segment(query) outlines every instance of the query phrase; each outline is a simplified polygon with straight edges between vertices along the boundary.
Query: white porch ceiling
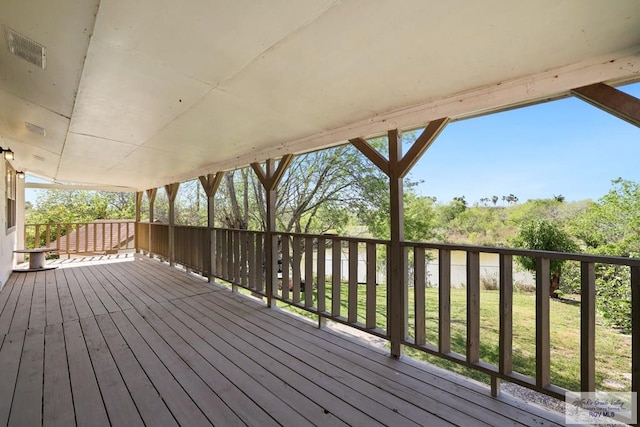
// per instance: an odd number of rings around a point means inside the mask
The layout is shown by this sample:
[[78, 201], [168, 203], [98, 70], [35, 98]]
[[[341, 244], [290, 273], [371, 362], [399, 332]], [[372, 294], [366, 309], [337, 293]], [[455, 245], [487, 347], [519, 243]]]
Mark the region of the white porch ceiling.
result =
[[[47, 66], [45, 71], [9, 53], [5, 42], [0, 49], [0, 145], [15, 150], [14, 167], [59, 181], [146, 189], [275, 157], [343, 143], [350, 138], [374, 134], [396, 127], [413, 127], [444, 116], [461, 117], [566, 94], [569, 89], [602, 81], [616, 83], [640, 80], [640, 3], [636, 0], [542, 0], [531, 2], [507, 0], [457, 1], [419, 0], [233, 0], [97, 0], [78, 2], [73, 0], [0, 2], [0, 23], [47, 47]], [[46, 128], [45, 137], [25, 130], [25, 121]]]

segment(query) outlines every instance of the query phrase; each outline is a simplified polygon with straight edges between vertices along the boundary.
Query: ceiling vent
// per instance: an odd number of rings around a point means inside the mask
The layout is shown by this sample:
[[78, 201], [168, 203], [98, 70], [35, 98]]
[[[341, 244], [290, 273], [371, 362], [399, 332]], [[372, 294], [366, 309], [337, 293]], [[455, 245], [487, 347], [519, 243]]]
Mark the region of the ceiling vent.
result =
[[43, 128], [37, 125], [33, 124], [29, 122], [25, 122], [25, 128], [31, 132], [34, 133], [38, 134], [42, 136], [46, 136], [46, 130]]
[[10, 53], [23, 59], [39, 67], [44, 70], [46, 67], [46, 48], [38, 43], [19, 33], [12, 29], [4, 26], [5, 36]]

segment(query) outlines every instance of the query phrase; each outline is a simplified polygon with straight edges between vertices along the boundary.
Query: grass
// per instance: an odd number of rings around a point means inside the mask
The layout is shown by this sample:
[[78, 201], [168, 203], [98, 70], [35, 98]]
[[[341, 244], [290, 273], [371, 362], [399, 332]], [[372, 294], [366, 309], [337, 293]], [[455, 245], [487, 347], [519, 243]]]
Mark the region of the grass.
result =
[[[580, 391], [580, 309], [579, 300], [554, 300], [550, 301], [551, 345], [551, 380], [553, 384], [574, 391]], [[596, 329], [596, 388], [603, 391], [630, 391], [631, 337], [607, 327], [598, 318]], [[536, 364], [535, 353], [535, 293], [515, 292], [513, 296], [513, 361], [514, 371], [535, 377]], [[480, 360], [496, 365], [498, 361], [499, 295], [498, 290], [482, 290], [480, 300], [481, 331], [480, 336]], [[466, 289], [451, 289], [451, 341], [452, 350], [464, 355], [466, 347]], [[405, 354], [438, 366], [455, 371], [485, 383], [489, 383], [489, 377], [477, 371], [412, 348], [406, 347]], [[426, 291], [426, 340], [432, 344], [438, 344], [438, 289], [429, 287]], [[386, 329], [386, 286], [378, 286], [376, 290], [377, 324], [379, 328]], [[366, 286], [360, 285], [358, 289], [358, 321], [364, 324], [366, 312]], [[413, 337], [415, 321], [413, 288], [409, 287], [409, 335]], [[346, 317], [348, 308], [348, 295], [346, 284], [341, 287], [341, 315]], [[316, 314], [288, 305], [288, 309], [314, 319]], [[327, 282], [326, 307], [331, 310], [331, 285]], [[314, 289], [314, 306], [318, 297]], [[302, 293], [301, 300], [305, 301]]]

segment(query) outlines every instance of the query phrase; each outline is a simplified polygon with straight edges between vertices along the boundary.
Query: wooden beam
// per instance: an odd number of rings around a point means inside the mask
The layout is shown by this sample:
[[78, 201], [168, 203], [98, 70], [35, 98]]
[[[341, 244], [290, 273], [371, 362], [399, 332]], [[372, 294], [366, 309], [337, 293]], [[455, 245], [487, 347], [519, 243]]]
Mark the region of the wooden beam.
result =
[[596, 292], [595, 263], [581, 262], [581, 302], [580, 306], [581, 314], [581, 322], [580, 331], [581, 335], [580, 344], [580, 353], [581, 391], [596, 392], [596, 386], [595, 342], [596, 334], [596, 310], [595, 306]]
[[153, 188], [151, 189], [147, 189], [146, 192], [149, 202], [152, 203], [155, 201], [156, 196], [157, 192], [157, 188]]
[[640, 403], [640, 267], [631, 267], [630, 275], [631, 297], [631, 322], [632, 332], [631, 347], [632, 351], [631, 362], [632, 379], [631, 392], [636, 392], [636, 409]]
[[451, 251], [447, 249], [440, 249], [438, 258], [439, 268], [438, 288], [439, 296], [439, 314], [438, 331], [439, 335], [438, 342], [438, 352], [446, 354], [451, 352]]
[[198, 177], [207, 197], [207, 226], [210, 230], [210, 270], [208, 280], [211, 283], [217, 272], [217, 256], [216, 252], [217, 246], [216, 242], [217, 234], [215, 229], [214, 231], [215, 221], [215, 194], [224, 176], [224, 172], [218, 172], [215, 174], [210, 174]]
[[135, 197], [135, 218], [136, 222], [140, 222], [141, 216], [141, 207], [143, 196], [143, 192], [136, 192]]
[[546, 258], [536, 258], [536, 387], [545, 388], [550, 384], [550, 304], [549, 300], [550, 296], [550, 260]]
[[400, 162], [399, 167], [400, 174], [404, 177], [411, 169], [442, 131], [448, 123], [450, 119], [446, 117], [430, 122], [429, 124], [404, 156]]
[[170, 203], [173, 203], [175, 200], [179, 189], [180, 183], [173, 183], [164, 186], [168, 198]]
[[286, 170], [292, 162], [294, 156], [292, 154], [288, 154], [283, 156], [279, 162], [277, 168], [270, 177], [271, 182], [270, 182], [272, 189], [275, 189], [282, 179]]
[[214, 196], [219, 186], [224, 175], [224, 172], [218, 172], [215, 174], [208, 174], [205, 176], [200, 176], [199, 179], [207, 197]]
[[173, 266], [175, 262], [175, 236], [174, 232], [175, 218], [175, 200], [179, 189], [180, 183], [173, 183], [164, 186], [169, 202], [169, 264]]
[[466, 353], [467, 363], [472, 364], [477, 363], [480, 358], [480, 269], [479, 252], [467, 252], [467, 260], [466, 264], [467, 274], [467, 302], [467, 334]]
[[640, 127], [640, 99], [607, 85], [603, 83], [598, 83], [574, 89], [571, 92], [578, 98], [638, 127]]
[[384, 173], [388, 176], [390, 167], [389, 161], [382, 156], [377, 150], [370, 145], [367, 141], [361, 138], [350, 139], [350, 143], [355, 147], [373, 163]]
[[67, 190], [96, 191], [120, 192], [127, 193], [136, 192], [136, 188], [128, 187], [101, 185], [69, 184], [46, 183], [25, 182], [24, 184], [24, 188], [37, 189]]
[[[139, 223], [141, 219], [141, 206], [144, 192], [136, 192], [135, 197], [135, 218], [136, 224], [134, 224], [135, 230], [137, 231], [139, 227]], [[140, 253], [139, 244], [139, 233], [135, 231], [134, 236], [134, 247], [136, 253]], [[88, 236], [88, 231], [85, 235]]]
[[258, 163], [252, 163], [251, 166], [265, 189], [267, 217], [265, 234], [265, 246], [266, 264], [267, 268], [266, 285], [267, 306], [271, 308], [274, 288], [277, 284], [276, 262], [277, 258], [277, 239], [274, 234], [276, 230], [276, 202], [277, 194], [276, 189], [282, 178], [286, 169], [293, 160], [293, 154], [287, 154], [282, 157], [276, 168], [274, 159], [268, 159], [266, 162], [266, 170]]
[[255, 162], [250, 164], [255, 173], [265, 189], [266, 190], [269, 186], [269, 180], [267, 176], [260, 163]]
[[406, 339], [407, 327], [406, 287], [407, 285], [404, 281], [404, 274], [406, 266], [402, 244], [404, 240], [404, 231], [403, 180], [399, 173], [397, 166], [402, 156], [402, 144], [400, 132], [393, 130], [388, 133], [389, 155], [390, 211], [390, 255], [389, 259], [390, 269], [388, 289], [390, 293], [389, 304], [389, 332], [391, 344], [391, 357], [400, 358], [402, 354], [402, 342]]
[[[149, 221], [151, 224], [154, 220], [154, 205], [157, 192], [157, 188], [153, 188], [151, 189], [147, 189], [146, 192], [148, 198], [149, 208]], [[148, 234], [151, 235], [151, 233]]]

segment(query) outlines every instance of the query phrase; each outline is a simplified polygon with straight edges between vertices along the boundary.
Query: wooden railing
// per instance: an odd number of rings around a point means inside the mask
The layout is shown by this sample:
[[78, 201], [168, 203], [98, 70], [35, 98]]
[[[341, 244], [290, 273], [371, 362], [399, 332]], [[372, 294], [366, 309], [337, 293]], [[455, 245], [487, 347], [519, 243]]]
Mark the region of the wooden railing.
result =
[[[580, 390], [595, 391], [596, 266], [608, 265], [625, 267], [628, 271], [628, 283], [633, 292], [633, 314], [634, 336], [638, 337], [640, 317], [640, 259], [635, 259], [500, 248], [403, 242], [405, 256], [404, 291], [406, 295], [404, 309], [406, 321], [403, 345], [456, 363], [490, 376], [492, 394], [498, 394], [501, 379], [562, 399], [566, 390], [554, 384], [551, 366], [550, 311], [550, 260], [564, 260], [580, 264], [581, 300], [579, 361], [580, 367]], [[277, 247], [280, 261], [269, 270], [265, 264], [265, 233], [236, 230], [216, 229], [216, 277], [264, 296], [267, 274], [275, 274], [273, 298], [318, 315], [320, 320], [328, 318], [389, 340], [388, 326], [389, 300], [380, 296], [390, 294], [388, 280], [388, 241], [330, 236], [274, 233], [274, 243]], [[514, 259], [520, 255], [535, 258], [537, 269], [532, 279], [535, 299], [533, 336], [535, 360], [533, 372], [522, 370], [514, 360], [513, 338]], [[499, 299], [495, 312], [498, 324], [497, 336], [490, 344], [481, 339], [488, 333], [481, 322], [481, 285], [486, 268], [480, 264], [481, 256], [495, 258], [495, 282]], [[451, 297], [454, 286], [465, 294], [464, 319], [457, 319], [453, 330]], [[639, 383], [640, 350], [637, 344], [633, 348], [633, 388], [636, 392]], [[495, 342], [498, 351], [483, 351]], [[435, 319], [428, 319], [426, 315], [435, 313]], [[452, 253], [463, 262], [453, 261]], [[427, 294], [436, 298], [429, 302]]]
[[205, 227], [174, 226], [173, 228], [176, 244], [173, 261], [187, 268], [204, 276], [208, 276], [211, 271], [211, 255], [210, 240], [211, 234], [209, 229]]
[[[580, 305], [579, 385], [581, 391], [594, 391], [596, 386], [596, 311], [595, 306], [598, 271], [604, 266], [615, 266], [626, 278], [632, 297], [632, 392], [640, 388], [640, 259], [473, 246], [405, 242], [401, 245], [404, 255], [404, 280], [400, 283], [389, 283], [389, 241], [324, 235], [272, 233], [273, 244], [278, 255], [271, 266], [266, 265], [266, 233], [241, 230], [217, 229], [148, 224], [151, 253], [188, 268], [249, 290], [255, 295], [268, 296], [318, 316], [320, 324], [327, 318], [390, 341], [389, 315], [391, 286], [403, 286], [404, 333], [401, 340], [405, 346], [461, 365], [490, 377], [492, 394], [499, 393], [501, 379], [562, 399], [566, 390], [554, 383], [550, 314], [550, 266], [552, 260], [563, 260], [580, 265], [580, 300], [573, 303]], [[531, 276], [534, 302], [531, 308], [534, 324], [531, 333], [533, 368], [522, 368], [516, 360], [524, 355], [514, 353], [514, 339], [521, 332], [514, 330], [513, 302], [516, 272], [513, 261], [521, 256], [534, 258], [538, 270]], [[486, 315], [481, 315], [481, 298], [497, 294], [494, 310], [497, 327], [485, 328]], [[484, 293], [486, 267], [480, 261], [489, 257], [496, 259], [491, 269], [495, 293]], [[464, 307], [452, 307], [452, 296], [455, 291], [458, 298], [463, 292]], [[169, 260], [169, 232], [174, 232], [173, 260]], [[140, 249], [144, 249], [144, 231], [139, 235]], [[274, 284], [270, 293], [265, 287], [270, 281]]]
[[[51, 247], [62, 253], [107, 253], [122, 249], [134, 249], [134, 226], [137, 249], [206, 276], [215, 277], [262, 296], [268, 296], [318, 316], [320, 324], [327, 318], [390, 341], [389, 315], [391, 286], [403, 286], [404, 335], [400, 339], [405, 346], [458, 364], [489, 376], [493, 394], [498, 394], [502, 379], [562, 399], [566, 390], [553, 382], [551, 333], [550, 268], [551, 260], [563, 260], [580, 265], [580, 343], [579, 347], [580, 387], [581, 391], [594, 391], [596, 386], [596, 283], [601, 266], [612, 266], [618, 269], [617, 278], [628, 284], [631, 295], [632, 319], [631, 391], [637, 391], [640, 386], [640, 259], [460, 245], [403, 242], [404, 276], [402, 283], [389, 283], [389, 241], [324, 235], [272, 233], [273, 245], [277, 254], [272, 266], [266, 265], [266, 233], [250, 231], [115, 221], [111, 222], [60, 224], [30, 224], [25, 227], [25, 248]], [[535, 299], [533, 335], [534, 368], [524, 368], [515, 360], [523, 356], [514, 353], [514, 340], [519, 332], [515, 332], [513, 309], [515, 278], [514, 260], [521, 256], [534, 258], [537, 269], [532, 278]], [[498, 296], [494, 311], [498, 326], [487, 329], [483, 324], [486, 316], [481, 316], [481, 301], [486, 280], [486, 267], [480, 260], [493, 257], [492, 282]], [[452, 306], [452, 294], [464, 295], [464, 308]], [[270, 293], [265, 286], [274, 283]]]
[[[330, 236], [276, 233], [273, 238], [278, 246], [279, 262], [271, 271], [274, 275], [273, 298], [287, 303], [329, 319], [387, 338], [387, 321], [384, 309], [377, 304], [378, 286], [387, 286], [386, 272], [388, 241]], [[264, 233], [241, 230], [216, 229], [216, 277], [264, 296], [267, 270], [265, 265]]]
[[137, 249], [148, 253], [150, 249], [149, 243], [150, 243], [149, 237], [150, 233], [150, 224], [147, 222], [137, 222], [136, 225], [136, 235]]
[[152, 223], [149, 226], [149, 252], [162, 258], [168, 260], [170, 255], [169, 240], [169, 234], [170, 228], [168, 224]]
[[100, 221], [99, 222], [58, 224], [25, 224], [25, 249], [38, 248], [49, 248], [54, 249], [61, 254], [80, 254], [113, 253], [123, 250], [132, 250], [136, 247], [134, 241], [135, 221]]
[[[637, 391], [640, 379], [640, 349], [637, 344], [640, 322], [640, 259], [598, 256], [541, 251], [404, 242], [405, 262], [405, 289], [408, 295], [405, 311], [414, 320], [407, 325], [403, 344], [462, 365], [489, 375], [491, 379], [492, 394], [498, 394], [500, 380], [505, 380], [563, 400], [566, 390], [553, 384], [551, 367], [550, 312], [550, 260], [563, 260], [580, 264], [580, 339], [579, 354], [581, 391], [595, 391], [596, 377], [595, 335], [596, 323], [596, 265], [628, 266], [627, 280], [632, 296], [633, 352], [632, 361], [633, 391]], [[514, 362], [513, 337], [514, 259], [517, 255], [535, 259], [535, 325], [534, 329], [535, 355], [535, 372], [519, 372]], [[498, 276], [496, 281], [499, 293], [497, 342], [498, 346], [497, 358], [490, 352], [481, 352], [481, 271], [480, 254], [493, 254], [498, 260]], [[466, 343], [463, 348], [454, 349], [452, 345], [452, 310], [451, 301], [452, 285], [451, 276], [453, 252], [464, 253], [466, 277], [462, 285], [466, 293], [465, 327]], [[430, 331], [431, 340], [427, 338], [425, 287], [430, 276], [427, 270], [429, 264], [435, 265], [432, 286], [437, 287], [437, 329]]]

